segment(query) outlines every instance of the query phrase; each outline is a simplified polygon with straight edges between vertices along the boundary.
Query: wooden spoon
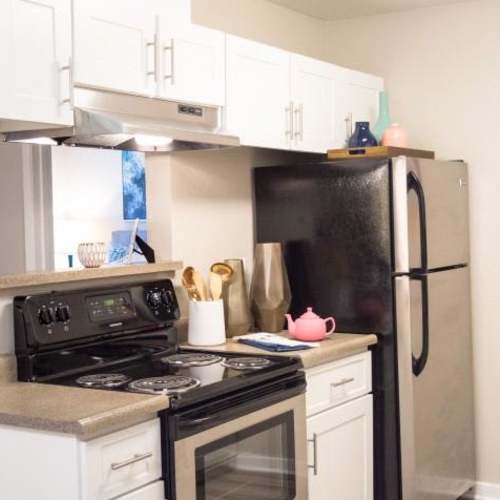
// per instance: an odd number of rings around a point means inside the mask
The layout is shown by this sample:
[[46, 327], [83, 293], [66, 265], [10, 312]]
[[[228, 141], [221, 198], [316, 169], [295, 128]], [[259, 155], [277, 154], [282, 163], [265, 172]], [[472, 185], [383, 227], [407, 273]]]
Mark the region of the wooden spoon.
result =
[[193, 281], [196, 289], [197, 290], [202, 301], [207, 301], [208, 297], [207, 296], [207, 290], [205, 284], [205, 282], [202, 276], [197, 270], [193, 269], [192, 276]]
[[220, 300], [222, 296], [223, 282], [221, 275], [214, 272], [210, 272], [209, 277], [209, 286], [212, 299], [214, 301]]
[[213, 264], [210, 269], [211, 272], [217, 274], [221, 277], [222, 281], [223, 284], [229, 282], [231, 279], [234, 273], [232, 267], [225, 263], [219, 263], [219, 262]]
[[193, 267], [189, 266], [184, 269], [182, 277], [182, 283], [188, 294], [190, 300], [197, 301], [202, 300], [201, 294], [194, 280], [194, 275], [195, 271]]

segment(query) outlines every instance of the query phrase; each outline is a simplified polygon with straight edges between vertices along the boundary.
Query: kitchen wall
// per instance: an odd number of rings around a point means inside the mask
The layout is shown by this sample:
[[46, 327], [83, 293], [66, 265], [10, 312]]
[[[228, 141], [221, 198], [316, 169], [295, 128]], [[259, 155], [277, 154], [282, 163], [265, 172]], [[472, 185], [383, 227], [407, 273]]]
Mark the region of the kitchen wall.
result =
[[[168, 155], [155, 154], [147, 155], [148, 225], [151, 243], [160, 259], [184, 260], [185, 265], [193, 265], [206, 274], [212, 263], [228, 258], [243, 258], [248, 280], [252, 271], [254, 246], [251, 173], [254, 166], [264, 166], [286, 164], [308, 156], [276, 151], [245, 148], [236, 148], [214, 151], [199, 151], [176, 153]], [[184, 299], [182, 310], [186, 313]]]
[[471, 223], [474, 342], [476, 371], [477, 425], [479, 480], [500, 484], [500, 450], [498, 381], [500, 377], [500, 336], [496, 330], [500, 297], [500, 258], [500, 222], [498, 206], [498, 191], [500, 184], [500, 160], [495, 149], [498, 142], [500, 107], [499, 91], [500, 87], [500, 2], [496, 0], [478, 0], [431, 8], [424, 8], [408, 12], [329, 23], [326, 43], [331, 61], [383, 76], [389, 91], [392, 117], [408, 129], [412, 146], [435, 150], [439, 158], [464, 158], [470, 165]]
[[264, 0], [191, 0], [193, 21], [199, 24], [281, 48], [287, 50], [322, 59], [327, 56], [326, 48], [324, 44], [324, 37], [327, 25], [320, 20], [297, 13]]

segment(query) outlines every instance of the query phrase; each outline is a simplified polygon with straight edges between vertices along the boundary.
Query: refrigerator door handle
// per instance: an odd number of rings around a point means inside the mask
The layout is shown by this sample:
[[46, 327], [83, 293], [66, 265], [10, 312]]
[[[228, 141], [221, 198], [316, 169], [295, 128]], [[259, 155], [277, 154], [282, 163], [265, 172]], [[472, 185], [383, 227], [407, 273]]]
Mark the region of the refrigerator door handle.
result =
[[424, 189], [418, 177], [412, 170], [407, 176], [407, 187], [408, 191], [414, 191], [417, 197], [420, 223], [420, 245], [421, 265], [421, 269], [428, 270], [427, 234], [426, 207]]
[[421, 287], [421, 298], [422, 306], [421, 310], [422, 332], [422, 347], [420, 355], [417, 357], [412, 353], [412, 367], [413, 373], [417, 378], [423, 371], [427, 363], [429, 354], [429, 304], [428, 281], [427, 275], [417, 275], [411, 277], [411, 279], [420, 281]]

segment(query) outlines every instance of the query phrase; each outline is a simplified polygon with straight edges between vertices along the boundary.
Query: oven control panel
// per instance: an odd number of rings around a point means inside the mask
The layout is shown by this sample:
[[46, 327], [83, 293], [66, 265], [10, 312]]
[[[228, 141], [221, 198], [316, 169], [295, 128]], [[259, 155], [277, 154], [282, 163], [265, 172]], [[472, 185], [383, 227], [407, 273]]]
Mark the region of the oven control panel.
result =
[[76, 290], [69, 292], [56, 292], [15, 298], [14, 305], [16, 346], [24, 346], [25, 350], [28, 346], [40, 346], [86, 339], [94, 336], [127, 334], [170, 326], [180, 315], [179, 308], [172, 282], [168, 280], [158, 280], [125, 287], [105, 288], [89, 290]]

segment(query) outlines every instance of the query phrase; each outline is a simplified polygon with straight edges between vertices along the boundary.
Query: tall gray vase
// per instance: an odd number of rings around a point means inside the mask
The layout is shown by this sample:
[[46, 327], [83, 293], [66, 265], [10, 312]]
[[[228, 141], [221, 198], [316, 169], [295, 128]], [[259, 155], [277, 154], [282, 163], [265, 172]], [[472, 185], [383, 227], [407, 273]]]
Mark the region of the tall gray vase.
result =
[[243, 261], [240, 259], [226, 259], [225, 263], [229, 265], [233, 270], [233, 275], [230, 282], [224, 287], [224, 304], [226, 327], [226, 333], [228, 337], [247, 334], [252, 326], [252, 319], [249, 305], [249, 301], [245, 278]]
[[256, 245], [253, 275], [250, 294], [251, 308], [258, 329], [267, 332], [279, 332], [283, 330], [285, 320], [284, 316], [288, 311], [291, 301], [291, 293], [289, 281], [283, 255], [281, 243], [265, 243]]

